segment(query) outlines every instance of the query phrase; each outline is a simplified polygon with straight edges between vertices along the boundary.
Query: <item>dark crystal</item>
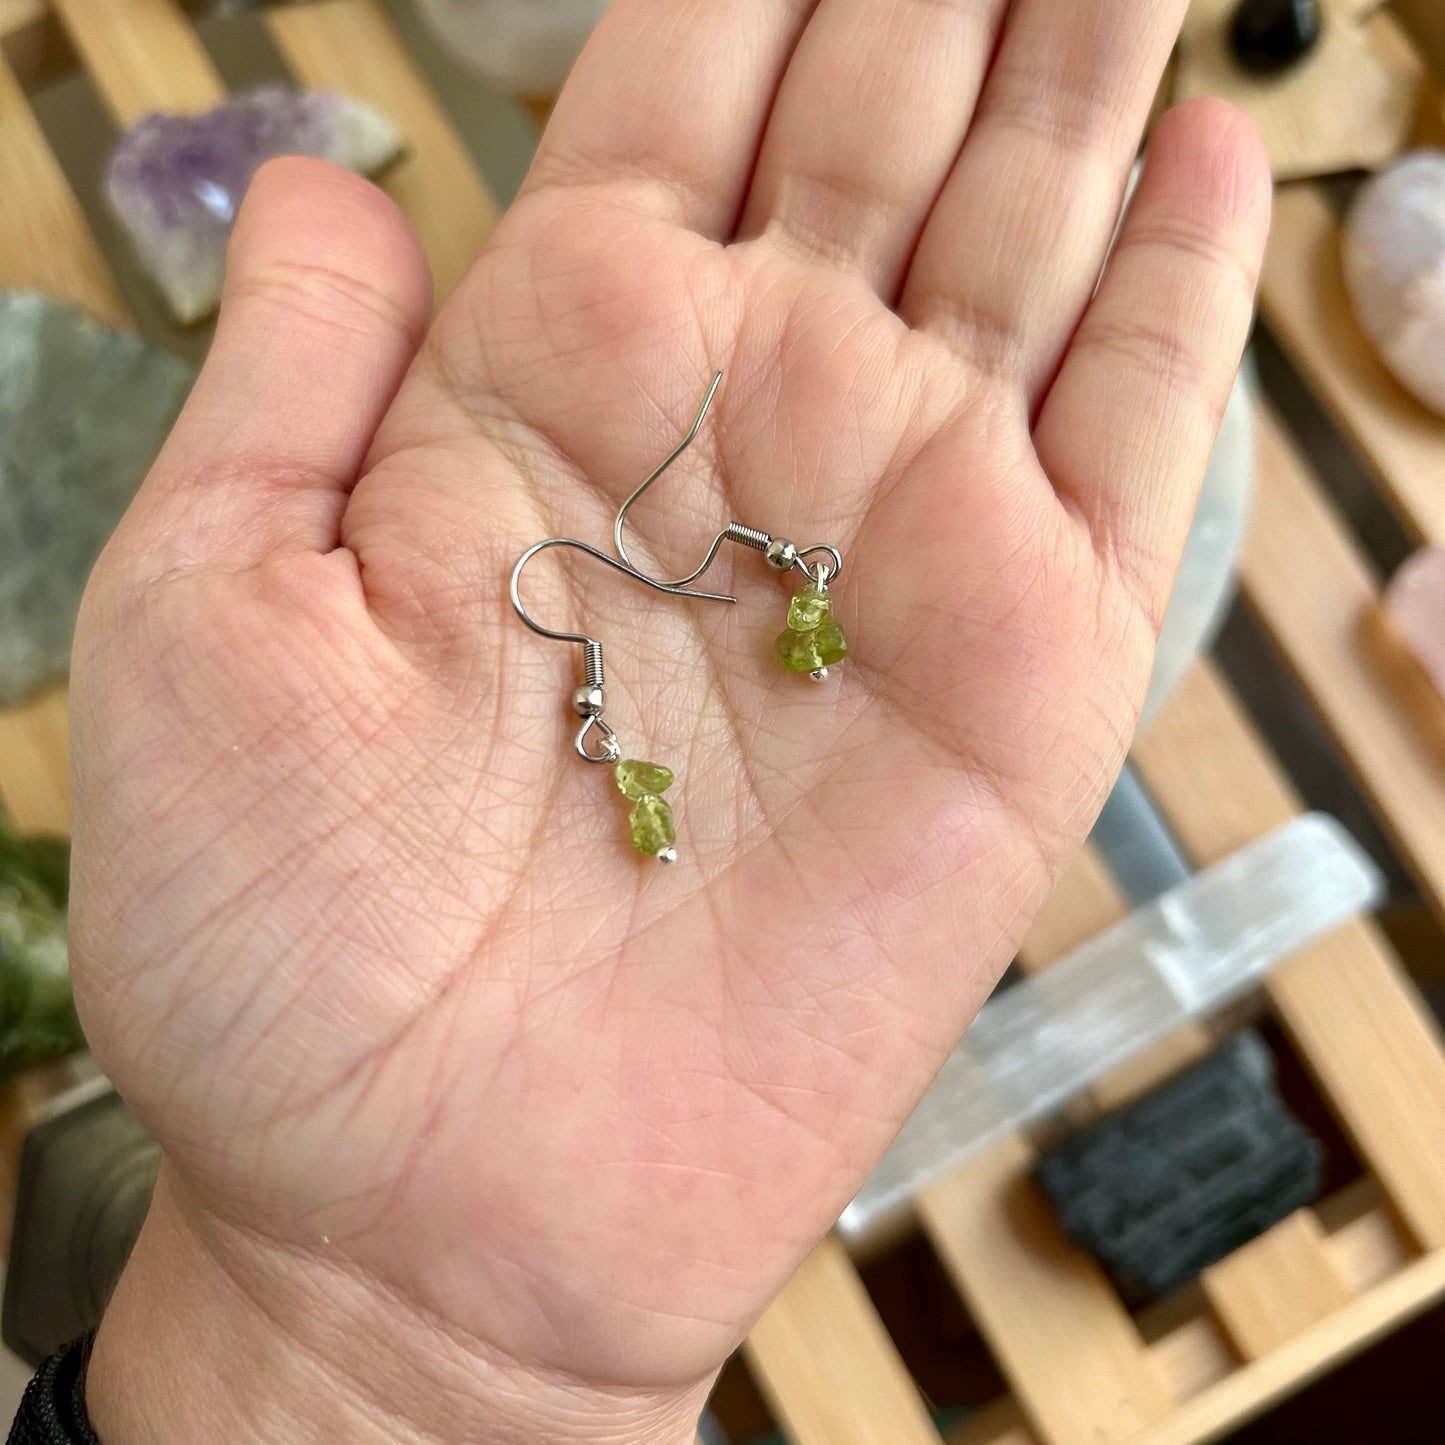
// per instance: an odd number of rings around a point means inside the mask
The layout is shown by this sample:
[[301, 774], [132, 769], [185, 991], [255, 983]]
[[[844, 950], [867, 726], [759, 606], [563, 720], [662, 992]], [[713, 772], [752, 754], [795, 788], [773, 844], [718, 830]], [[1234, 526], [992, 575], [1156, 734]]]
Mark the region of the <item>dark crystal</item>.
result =
[[1318, 41], [1322, 28], [1322, 14], [1319, 0], [1242, 0], [1234, 15], [1231, 31], [1232, 48], [1243, 69], [1262, 75], [1278, 74], [1289, 68], [1310, 52]]
[[1133, 1303], [1144, 1303], [1171, 1291], [1317, 1197], [1322, 1183], [1323, 1146], [1286, 1110], [1274, 1086], [1272, 1057], [1258, 1034], [1248, 1030], [1232, 1037], [1209, 1058], [1134, 1103], [1069, 1138], [1039, 1161], [1035, 1178], [1056, 1206], [1067, 1236], [1103, 1262], [1123, 1294]]

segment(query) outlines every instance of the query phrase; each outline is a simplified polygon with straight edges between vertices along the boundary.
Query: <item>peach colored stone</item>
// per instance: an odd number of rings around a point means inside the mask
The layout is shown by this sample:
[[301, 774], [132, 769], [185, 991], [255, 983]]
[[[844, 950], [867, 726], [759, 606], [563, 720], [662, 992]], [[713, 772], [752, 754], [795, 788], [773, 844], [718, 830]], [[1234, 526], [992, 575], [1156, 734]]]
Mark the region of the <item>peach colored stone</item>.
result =
[[1386, 592], [1386, 607], [1394, 624], [1441, 694], [1445, 697], [1445, 548], [1425, 548], [1416, 553], [1397, 571]]

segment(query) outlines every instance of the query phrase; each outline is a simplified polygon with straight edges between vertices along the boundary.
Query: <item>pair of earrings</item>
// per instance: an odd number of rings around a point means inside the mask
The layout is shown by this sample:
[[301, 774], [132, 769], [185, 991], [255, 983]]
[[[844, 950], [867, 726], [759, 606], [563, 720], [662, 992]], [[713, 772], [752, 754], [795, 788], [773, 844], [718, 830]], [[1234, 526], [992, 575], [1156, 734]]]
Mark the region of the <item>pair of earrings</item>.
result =
[[799, 548], [792, 542], [733, 520], [715, 536], [701, 564], [683, 577], [662, 581], [643, 572], [628, 557], [624, 533], [629, 510], [692, 444], [703, 425], [723, 376], [716, 372], [689, 431], [663, 461], [621, 504], [612, 527], [615, 557], [577, 538], [550, 537], [532, 545], [519, 557], [510, 575], [509, 600], [521, 621], [537, 635], [582, 647], [584, 680], [572, 694], [572, 708], [582, 721], [573, 746], [583, 761], [611, 766], [618, 787], [631, 804], [629, 818], [634, 846], [640, 853], [668, 862], [676, 861], [674, 817], [663, 795], [675, 780], [672, 771], [658, 764], [625, 758], [617, 735], [605, 718], [605, 670], [601, 643], [587, 634], [546, 628], [529, 615], [520, 597], [520, 579], [525, 566], [541, 552], [557, 547], [573, 549], [655, 591], [676, 597], [735, 604], [735, 596], [698, 589], [692, 585], [711, 568], [724, 543], [731, 542], [761, 553], [768, 567], [779, 574], [800, 571], [805, 582], [789, 603], [785, 628], [774, 644], [774, 655], [784, 669], [823, 682], [848, 653], [846, 638], [833, 617], [829, 588], [842, 570], [841, 552], [829, 543]]

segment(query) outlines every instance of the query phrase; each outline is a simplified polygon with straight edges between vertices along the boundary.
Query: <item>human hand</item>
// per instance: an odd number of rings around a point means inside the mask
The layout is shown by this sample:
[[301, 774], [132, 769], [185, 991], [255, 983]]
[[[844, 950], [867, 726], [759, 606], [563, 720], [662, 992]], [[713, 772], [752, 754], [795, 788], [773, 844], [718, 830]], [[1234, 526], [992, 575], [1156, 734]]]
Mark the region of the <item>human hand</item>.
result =
[[[1161, 122], [1119, 246], [1091, 302], [1131, 159], [1185, 0], [1019, 0], [988, 70], [1005, 4], [885, 0], [617, 1], [563, 94], [521, 198], [433, 324], [424, 262], [403, 220], [376, 190], [312, 162], [277, 162], [257, 177], [237, 226], [218, 337], [183, 418], [92, 579], [77, 640], [73, 708], [77, 784], [72, 922], [76, 993], [96, 1056], [167, 1151], [157, 1202], [96, 1346], [90, 1401], [106, 1445], [204, 1438], [683, 1442], [717, 1367], [855, 1190], [987, 993], [1118, 770], [1147, 678], [1154, 637], [1247, 326], [1268, 217], [1268, 172], [1250, 125], [1221, 102], [1190, 103]], [[847, 570], [833, 594], [853, 652], [825, 687], [780, 673], [768, 654], [789, 594], [750, 554], [735, 555], [737, 608], [664, 598], [553, 551], [528, 571], [528, 599], [549, 625], [584, 625], [609, 646], [609, 712], [627, 752], [677, 769], [681, 863], [663, 870], [636, 857], [611, 778], [572, 755], [575, 653], [524, 631], [504, 599], [510, 564], [535, 539], [562, 532], [605, 544], [617, 504], [680, 436], [713, 370], [727, 374], [699, 442], [638, 511], [635, 558], [657, 573], [682, 571], [727, 517], [843, 548]]]

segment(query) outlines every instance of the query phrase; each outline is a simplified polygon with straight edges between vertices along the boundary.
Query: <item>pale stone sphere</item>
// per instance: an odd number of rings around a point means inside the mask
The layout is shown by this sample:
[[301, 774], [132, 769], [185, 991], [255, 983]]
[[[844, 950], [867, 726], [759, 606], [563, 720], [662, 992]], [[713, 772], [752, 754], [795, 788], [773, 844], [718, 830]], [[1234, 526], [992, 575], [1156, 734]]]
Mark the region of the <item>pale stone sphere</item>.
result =
[[417, 8], [450, 51], [462, 63], [509, 95], [530, 97], [554, 97], [609, 0], [416, 0]]
[[1350, 297], [1361, 326], [1398, 380], [1425, 404], [1445, 416], [1445, 150], [1420, 150], [1408, 155], [1362, 187], [1344, 227], [1344, 269]]

